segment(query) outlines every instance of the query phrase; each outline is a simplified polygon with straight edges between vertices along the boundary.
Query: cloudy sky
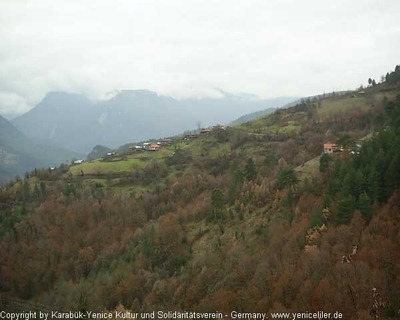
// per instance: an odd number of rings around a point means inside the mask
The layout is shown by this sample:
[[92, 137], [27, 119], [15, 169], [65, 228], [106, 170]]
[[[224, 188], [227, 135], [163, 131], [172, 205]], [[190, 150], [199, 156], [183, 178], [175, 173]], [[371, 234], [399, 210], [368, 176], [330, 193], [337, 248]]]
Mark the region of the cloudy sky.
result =
[[215, 87], [231, 92], [249, 92], [265, 98], [283, 96], [303, 96], [354, 88], [367, 81], [369, 76], [377, 79], [400, 63], [400, 0], [336, 0], [332, 1], [310, 0], [116, 0], [1, 0], [0, 21], [0, 114], [22, 113], [30, 109], [50, 91], [64, 91], [82, 93], [94, 99], [103, 98], [115, 90], [126, 89], [147, 89], [178, 97], [212, 95]]

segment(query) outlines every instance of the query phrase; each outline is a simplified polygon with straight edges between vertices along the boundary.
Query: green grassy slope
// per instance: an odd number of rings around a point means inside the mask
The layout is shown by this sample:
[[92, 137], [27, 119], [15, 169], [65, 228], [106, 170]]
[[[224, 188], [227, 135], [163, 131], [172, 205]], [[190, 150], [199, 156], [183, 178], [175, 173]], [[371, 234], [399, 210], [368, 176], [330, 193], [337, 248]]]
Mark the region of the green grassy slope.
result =
[[[145, 168], [155, 161], [163, 162], [170, 158], [172, 159], [176, 150], [184, 150], [190, 157], [191, 161], [186, 164], [186, 168], [193, 168], [193, 164], [206, 160], [211, 162], [226, 157], [238, 156], [242, 159], [253, 157], [261, 164], [267, 155], [273, 155], [278, 159], [287, 152], [286, 148], [278, 147], [279, 142], [288, 140], [295, 141], [299, 144], [292, 147], [291, 162], [296, 166], [301, 178], [309, 177], [318, 172], [318, 158], [314, 158], [322, 151], [322, 142], [327, 139], [335, 140], [333, 136], [324, 137], [322, 131], [319, 137], [320, 145], [312, 146], [313, 150], [305, 150], [301, 145], [304, 138], [300, 136], [307, 126], [326, 123], [328, 128], [332, 122], [341, 121], [346, 121], [353, 116], [378, 112], [382, 107], [383, 96], [393, 99], [400, 90], [389, 90], [382, 85], [382, 90], [367, 90], [364, 95], [352, 93], [340, 96], [333, 96], [305, 105], [300, 105], [287, 109], [278, 110], [274, 113], [239, 125], [230, 127], [225, 131], [217, 132], [207, 136], [203, 136], [188, 142], [176, 139], [173, 145], [163, 147], [157, 152], [150, 151], [121, 155], [111, 159], [101, 158], [70, 167], [69, 172], [73, 177], [79, 177], [82, 169], [85, 175], [81, 180], [98, 181], [118, 191], [126, 192], [134, 190], [149, 190], [142, 185], [129, 185], [129, 183], [120, 183], [121, 177], [129, 175], [138, 168]], [[181, 169], [169, 166], [168, 183], [176, 179], [176, 174]], [[355, 137], [360, 138], [369, 131], [355, 132]]]

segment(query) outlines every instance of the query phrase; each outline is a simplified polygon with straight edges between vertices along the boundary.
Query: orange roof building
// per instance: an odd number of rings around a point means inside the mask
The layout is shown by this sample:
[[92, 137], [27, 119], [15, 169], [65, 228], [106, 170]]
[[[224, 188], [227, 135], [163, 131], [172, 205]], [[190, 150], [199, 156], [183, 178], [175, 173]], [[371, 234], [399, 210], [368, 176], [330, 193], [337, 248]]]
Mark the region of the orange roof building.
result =
[[338, 145], [331, 143], [325, 143], [324, 146], [324, 153], [332, 153], [338, 151], [339, 151], [339, 149]]

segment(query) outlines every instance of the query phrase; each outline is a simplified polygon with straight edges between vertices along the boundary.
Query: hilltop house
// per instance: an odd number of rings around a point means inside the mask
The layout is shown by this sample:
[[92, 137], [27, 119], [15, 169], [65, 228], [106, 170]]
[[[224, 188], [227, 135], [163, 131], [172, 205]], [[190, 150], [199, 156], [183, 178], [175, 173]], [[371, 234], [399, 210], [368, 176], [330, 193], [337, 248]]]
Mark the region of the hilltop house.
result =
[[137, 145], [133, 146], [130, 146], [129, 148], [129, 152], [131, 153], [144, 151], [144, 150], [143, 146]]
[[201, 132], [199, 132], [203, 135], [205, 135], [211, 133], [212, 130], [210, 129], [201, 129]]
[[225, 126], [218, 124], [212, 127], [212, 131], [219, 130], [225, 130]]
[[81, 160], [77, 160], [73, 161], [73, 164], [80, 164], [84, 162], [84, 160], [80, 159]]
[[218, 124], [216, 125], [215, 125], [209, 128], [205, 128], [201, 129], [200, 134], [202, 135], [206, 135], [211, 133], [214, 132], [221, 130], [225, 130], [225, 126]]
[[145, 150], [149, 150], [150, 144], [149, 142], [145, 142], [144, 144], [143, 142], [143, 147]]
[[152, 143], [152, 144], [149, 145], [148, 148], [149, 151], [158, 151], [160, 149], [160, 145]]
[[164, 145], [168, 145], [172, 143], [172, 139], [170, 138], [165, 138], [161, 140], [161, 144]]
[[197, 138], [197, 135], [196, 134], [188, 133], [190, 134], [186, 134], [183, 139], [187, 141], [189, 141], [189, 140]]
[[109, 152], [105, 155], [109, 156], [112, 156], [117, 154], [116, 151], [111, 151], [113, 152]]

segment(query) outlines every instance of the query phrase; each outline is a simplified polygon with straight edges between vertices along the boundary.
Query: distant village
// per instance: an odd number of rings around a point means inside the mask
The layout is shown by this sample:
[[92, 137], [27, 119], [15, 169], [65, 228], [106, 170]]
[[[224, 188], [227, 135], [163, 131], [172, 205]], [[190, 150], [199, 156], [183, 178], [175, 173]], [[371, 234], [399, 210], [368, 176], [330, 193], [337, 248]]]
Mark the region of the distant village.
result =
[[[135, 154], [135, 153], [148, 151], [153, 152], [159, 151], [163, 146], [171, 145], [171, 144], [178, 139], [168, 138], [164, 138], [158, 141], [149, 142], [145, 142], [140, 145], [133, 145], [129, 147], [129, 154]], [[323, 153], [326, 154], [345, 153], [358, 154], [361, 147], [361, 142], [357, 143], [353, 148], [347, 148], [335, 143], [327, 142], [323, 144]], [[195, 132], [186, 133], [181, 137], [185, 141], [190, 141], [199, 137], [202, 136], [208, 135], [219, 130], [226, 130], [226, 127], [222, 125], [217, 125], [207, 128], [203, 128]], [[112, 158], [118, 155], [116, 151], [108, 152], [104, 158]], [[83, 163], [86, 160], [81, 159], [77, 160], [74, 160], [73, 163], [75, 165]]]
[[149, 151], [159, 151], [161, 147], [167, 145], [169, 145], [174, 141], [170, 138], [165, 138], [157, 142], [145, 142], [141, 145], [130, 146], [129, 148], [129, 152], [132, 153], [136, 152]]
[[[146, 142], [141, 145], [137, 145], [129, 147], [129, 152], [132, 153], [146, 151], [156, 151], [160, 150], [161, 147], [164, 146], [172, 144], [173, 140], [172, 138], [165, 138], [157, 142]], [[220, 130], [225, 130], [226, 128], [225, 126], [221, 125], [216, 125], [209, 128], [202, 128], [199, 133], [194, 133], [190, 132], [183, 135], [183, 139], [184, 141], [188, 141], [198, 138], [196, 137], [207, 135], [213, 132]]]
[[[145, 142], [140, 145], [133, 145], [129, 147], [129, 154], [133, 154], [135, 153], [149, 151], [153, 152], [158, 151], [164, 146], [171, 145], [177, 139], [168, 138], [164, 138], [156, 142], [155, 141], [151, 142]], [[190, 141], [199, 137], [200, 136], [204, 136], [220, 130], [226, 130], [226, 127], [220, 124], [207, 128], [203, 128], [196, 132], [190, 132], [183, 135], [182, 139], [185, 141]], [[116, 151], [111, 151], [106, 154], [105, 158], [112, 158], [118, 155]], [[73, 164], [76, 165], [83, 163], [86, 160], [80, 159], [75, 161], [74, 159]]]

